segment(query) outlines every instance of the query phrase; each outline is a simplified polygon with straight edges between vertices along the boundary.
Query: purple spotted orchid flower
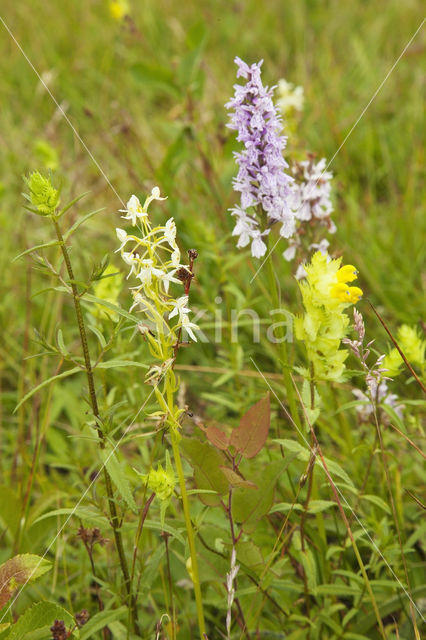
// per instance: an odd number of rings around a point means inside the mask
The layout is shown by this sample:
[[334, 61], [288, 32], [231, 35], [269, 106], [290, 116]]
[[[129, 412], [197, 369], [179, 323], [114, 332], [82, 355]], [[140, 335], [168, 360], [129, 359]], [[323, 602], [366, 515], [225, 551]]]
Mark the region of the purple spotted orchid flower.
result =
[[236, 84], [234, 97], [225, 105], [230, 113], [230, 122], [228, 127], [238, 132], [236, 139], [244, 144], [243, 151], [234, 153], [239, 169], [238, 174], [233, 182], [235, 190], [240, 193], [240, 204], [230, 211], [237, 218], [233, 234], [239, 236], [237, 247], [245, 247], [251, 242], [252, 256], [259, 258], [266, 253], [266, 245], [263, 239], [270, 231], [270, 226], [274, 223], [280, 223], [280, 234], [287, 239], [295, 232], [295, 217], [289, 203], [291, 178], [285, 171], [288, 167], [283, 155], [287, 139], [282, 133], [283, 128], [281, 119], [272, 100], [273, 88], [264, 87], [261, 80], [261, 66], [263, 61], [249, 66], [237, 56], [234, 60], [238, 67], [237, 76], [246, 79], [245, 85]]

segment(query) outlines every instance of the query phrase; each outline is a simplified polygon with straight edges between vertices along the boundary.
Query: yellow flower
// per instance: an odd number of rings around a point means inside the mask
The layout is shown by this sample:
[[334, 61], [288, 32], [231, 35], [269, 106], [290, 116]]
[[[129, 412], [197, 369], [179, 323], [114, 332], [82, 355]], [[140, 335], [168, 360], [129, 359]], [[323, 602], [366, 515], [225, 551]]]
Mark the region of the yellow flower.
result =
[[342, 283], [351, 282], [357, 278], [358, 272], [354, 266], [350, 265], [345, 265], [338, 270], [336, 274], [337, 280]]
[[358, 272], [353, 265], [340, 266], [342, 259], [334, 260], [317, 251], [313, 256], [310, 264], [304, 266], [307, 274], [306, 280], [299, 283], [305, 309], [305, 314], [295, 318], [295, 332], [296, 338], [304, 342], [309, 360], [313, 365], [315, 378], [319, 380], [341, 380], [345, 366], [344, 362], [347, 356], [347, 352], [340, 350], [341, 341], [345, 336], [349, 323], [349, 319], [344, 310], [350, 304], [356, 303], [361, 297], [363, 293], [361, 289], [357, 287], [348, 286], [348, 282], [355, 280]]
[[122, 21], [126, 16], [130, 14], [130, 6], [127, 0], [111, 0], [109, 3], [109, 8], [111, 16], [118, 22]]
[[331, 296], [343, 302], [356, 303], [363, 296], [363, 292], [360, 288], [356, 287], [348, 287], [344, 282], [338, 282], [332, 286], [330, 290]]

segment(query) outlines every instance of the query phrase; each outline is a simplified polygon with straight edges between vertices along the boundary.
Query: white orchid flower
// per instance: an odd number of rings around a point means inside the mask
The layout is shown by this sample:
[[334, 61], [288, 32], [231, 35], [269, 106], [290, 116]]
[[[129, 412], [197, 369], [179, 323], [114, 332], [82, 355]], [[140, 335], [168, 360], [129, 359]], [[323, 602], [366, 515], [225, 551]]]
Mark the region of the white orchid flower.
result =
[[122, 252], [122, 257], [125, 263], [132, 267], [131, 268], [129, 274], [128, 274], [126, 279], [128, 279], [132, 273], [136, 274], [138, 265], [139, 263], [139, 255], [135, 253], [129, 252]]
[[128, 201], [126, 205], [126, 209], [119, 211], [128, 214], [121, 217], [124, 219], [130, 220], [133, 226], [135, 226], [137, 222], [137, 219], [147, 217], [147, 213], [144, 206], [144, 209], [136, 195], [132, 195]]
[[158, 186], [154, 186], [152, 190], [150, 196], [146, 198], [143, 208], [144, 211], [146, 216], [148, 215], [147, 212], [150, 203], [154, 200], [164, 200], [168, 198], [166, 197], [161, 197], [160, 194], [160, 190]]
[[181, 326], [195, 342], [197, 339], [195, 335], [192, 330], [193, 329], [197, 330], [198, 326], [194, 323], [190, 321], [188, 315], [184, 314], [181, 315], [180, 322]]
[[120, 247], [117, 249], [115, 253], [121, 251], [127, 243], [131, 238], [128, 235], [126, 231], [120, 228], [116, 228], [116, 234], [118, 238], [121, 243]]
[[176, 249], [177, 248], [176, 241], [176, 225], [174, 221], [173, 217], [167, 221], [165, 226], [164, 229], [164, 234], [167, 241], [172, 249]]
[[132, 312], [132, 311], [135, 307], [140, 306], [140, 310], [146, 310], [145, 298], [144, 297], [140, 292], [132, 292], [134, 300], [134, 302], [129, 311]]
[[169, 320], [179, 314], [180, 320], [184, 314], [190, 313], [190, 309], [185, 306], [188, 304], [188, 296], [186, 295], [172, 301], [173, 307], [172, 311], [169, 314]]
[[181, 254], [179, 249], [176, 245], [176, 247], [172, 253], [171, 256], [171, 262], [174, 267], [177, 268], [181, 266], [180, 264]]
[[153, 259], [146, 259], [141, 261], [140, 265], [141, 267], [139, 272], [136, 277], [141, 280], [142, 285], [149, 286], [152, 284], [152, 276], [163, 279], [166, 275], [161, 269], [158, 269], [153, 266]]

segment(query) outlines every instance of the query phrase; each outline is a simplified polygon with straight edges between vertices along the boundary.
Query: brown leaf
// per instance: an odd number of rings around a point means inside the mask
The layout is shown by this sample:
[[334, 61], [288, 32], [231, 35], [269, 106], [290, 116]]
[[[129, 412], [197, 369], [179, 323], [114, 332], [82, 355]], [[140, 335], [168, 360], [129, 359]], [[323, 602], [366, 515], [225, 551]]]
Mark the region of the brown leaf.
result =
[[33, 581], [50, 569], [50, 563], [37, 555], [27, 554], [22, 554], [12, 558], [0, 566], [0, 609], [5, 606], [12, 596], [17, 587]]
[[264, 445], [267, 439], [270, 425], [270, 399], [269, 393], [250, 408], [242, 418], [239, 427], [233, 430], [230, 440], [230, 444], [235, 447], [236, 451], [240, 453], [247, 458], [251, 458], [257, 455]]
[[217, 427], [213, 425], [209, 425], [205, 430], [206, 435], [209, 441], [217, 448], [221, 450], [226, 450], [229, 446], [229, 439], [227, 435]]

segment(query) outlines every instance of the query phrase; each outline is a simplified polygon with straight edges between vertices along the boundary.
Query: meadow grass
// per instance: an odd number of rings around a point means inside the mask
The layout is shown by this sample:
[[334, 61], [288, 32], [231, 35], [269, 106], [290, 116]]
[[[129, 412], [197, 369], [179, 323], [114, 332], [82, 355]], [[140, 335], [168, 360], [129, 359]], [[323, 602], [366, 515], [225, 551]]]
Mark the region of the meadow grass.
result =
[[[57, 107], [5, 27], [0, 22], [0, 166], [1, 294], [0, 564], [19, 552], [41, 555], [59, 532], [47, 556], [54, 569], [23, 590], [12, 609], [14, 620], [33, 603], [49, 599], [74, 614], [85, 607], [95, 617], [101, 596], [106, 612], [89, 637], [105, 638], [107, 624], [113, 638], [197, 638], [197, 612], [186, 564], [189, 554], [182, 509], [178, 501], [169, 506], [164, 537], [156, 502], [147, 515], [139, 541], [139, 635], [131, 632], [119, 564], [112, 540], [94, 552], [98, 577], [94, 580], [91, 559], [76, 535], [78, 526], [99, 527], [104, 537], [113, 539], [100, 480], [91, 487], [70, 522], [60, 528], [101, 465], [90, 419], [84, 375], [70, 375], [42, 388], [14, 413], [17, 403], [38, 384], [72, 367], [56, 357], [30, 358], [42, 350], [33, 328], [58, 347], [58, 328], [67, 351], [82, 357], [72, 301], [47, 269], [28, 256], [11, 261], [29, 247], [55, 239], [47, 221], [24, 210], [22, 176], [47, 166], [40, 140], [56, 150], [62, 205], [84, 192], [90, 192], [61, 219], [64, 231], [88, 211], [103, 208], [73, 234], [70, 254], [78, 284], [108, 255], [122, 273], [114, 228], [121, 225], [118, 212], [133, 192], [143, 199], [156, 184], [169, 199], [156, 205], [154, 216], [158, 225], [174, 215], [181, 246], [198, 250], [191, 296], [192, 307], [210, 313], [198, 323], [211, 339], [180, 350], [176, 368], [183, 382], [178, 400], [196, 416], [185, 424], [186, 434], [204, 438], [199, 423], [235, 427], [248, 408], [270, 391], [272, 404], [271, 441], [245, 468], [246, 477], [259, 484], [264, 469], [282, 459], [274, 438], [286, 439], [286, 458], [300, 452], [299, 438], [283, 409], [280, 355], [261, 330], [260, 343], [253, 342], [250, 326], [240, 326], [237, 342], [231, 340], [231, 310], [253, 309], [264, 319], [274, 302], [264, 268], [253, 281], [260, 263], [236, 248], [228, 209], [237, 201], [231, 183], [236, 172], [232, 151], [238, 150], [224, 107], [235, 81], [234, 55], [251, 62], [264, 58], [263, 81], [272, 86], [282, 77], [305, 88], [305, 107], [293, 135], [289, 135], [288, 154], [299, 159], [308, 150], [332, 160], [336, 232], [332, 250], [358, 269], [364, 299], [358, 304], [376, 355], [389, 351], [391, 341], [366, 300], [370, 300], [394, 335], [401, 323], [420, 326], [423, 309], [424, 232], [424, 118], [422, 110], [424, 35], [422, 28], [354, 129], [350, 131], [423, 19], [421, 2], [303, 1], [177, 3], [166, 0], [131, 2], [130, 20], [114, 21], [105, 2], [2, 2], [0, 15], [62, 108]], [[406, 406], [404, 419], [382, 428], [384, 458], [373, 424], [359, 424], [351, 389], [366, 386], [354, 357], [347, 361], [352, 376], [343, 385], [320, 384], [323, 408], [315, 428], [335, 482], [357, 515], [343, 505], [368, 574], [366, 584], [338, 507], [316, 501], [317, 511], [305, 515], [300, 536], [301, 515], [310, 500], [334, 501], [326, 476], [316, 470], [312, 496], [297, 485], [309, 461], [309, 452], [290, 462], [277, 485], [275, 503], [285, 505], [249, 529], [239, 552], [238, 599], [232, 637], [241, 637], [241, 609], [252, 637], [275, 637], [361, 640], [382, 637], [368, 590], [372, 588], [387, 638], [415, 639], [407, 592], [424, 616], [424, 558], [421, 486], [425, 476], [421, 456], [403, 436], [422, 449], [421, 391], [406, 370], [391, 385]], [[120, 443], [121, 469], [140, 509], [134, 514], [119, 489], [116, 496], [127, 558], [131, 564], [136, 531], [148, 496], [133, 467], [145, 474], [164, 449], [148, 414], [159, 409], [150, 387], [142, 384], [149, 353], [127, 324], [107, 351], [105, 367], [96, 371], [97, 390], [112, 441], [117, 442], [128, 425], [133, 424]], [[231, 548], [225, 515], [191, 495], [191, 510], [199, 557], [208, 639], [225, 637], [226, 581]], [[303, 311], [291, 265], [282, 259], [283, 239], [272, 255], [282, 303], [294, 313]], [[214, 313], [224, 320], [222, 341], [214, 342]], [[302, 346], [289, 345], [290, 357], [300, 366], [305, 355]], [[58, 246], [46, 252], [52, 264], [62, 267]], [[104, 316], [102, 330], [107, 338], [114, 333], [114, 323]], [[411, 584], [407, 585], [397, 530], [400, 534]], [[131, 306], [125, 284], [119, 300], [123, 310]], [[165, 612], [177, 620], [177, 626], [158, 623]], [[185, 473], [191, 489], [191, 457], [187, 451]], [[94, 331], [88, 337], [93, 354], [99, 346]], [[87, 149], [82, 146], [62, 112], [66, 114]], [[90, 318], [89, 303], [82, 298], [84, 313]], [[107, 366], [114, 359], [128, 364]], [[278, 535], [285, 520], [284, 541]]]

